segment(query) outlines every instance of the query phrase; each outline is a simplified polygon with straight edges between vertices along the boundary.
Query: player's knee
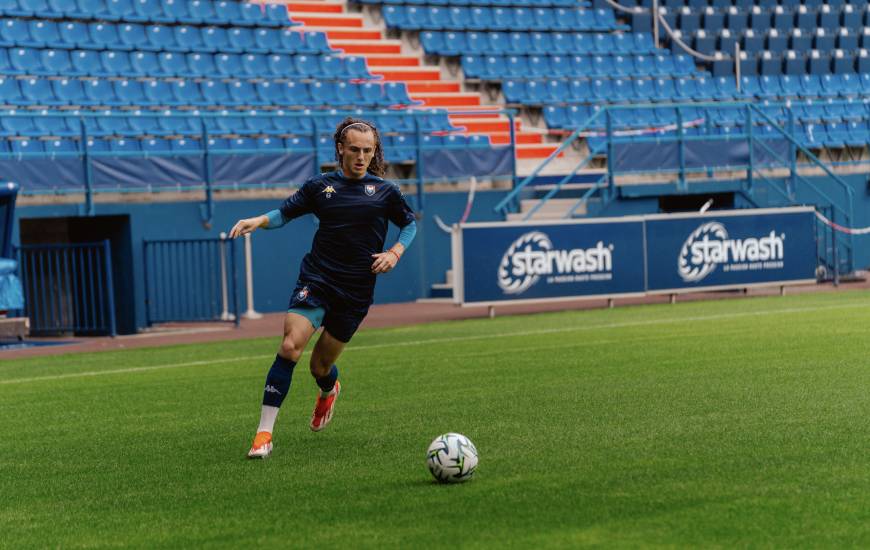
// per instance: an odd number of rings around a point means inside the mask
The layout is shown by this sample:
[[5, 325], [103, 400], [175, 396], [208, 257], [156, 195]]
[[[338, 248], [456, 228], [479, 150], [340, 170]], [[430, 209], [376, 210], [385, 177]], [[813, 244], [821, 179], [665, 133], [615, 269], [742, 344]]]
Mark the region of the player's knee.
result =
[[332, 364], [331, 362], [328, 362], [316, 357], [312, 357], [310, 364], [310, 370], [312, 375], [317, 378], [321, 378], [328, 375], [330, 371]]
[[285, 335], [282, 341], [279, 354], [285, 358], [294, 361], [298, 361], [303, 351], [303, 347], [296, 342], [292, 335]]

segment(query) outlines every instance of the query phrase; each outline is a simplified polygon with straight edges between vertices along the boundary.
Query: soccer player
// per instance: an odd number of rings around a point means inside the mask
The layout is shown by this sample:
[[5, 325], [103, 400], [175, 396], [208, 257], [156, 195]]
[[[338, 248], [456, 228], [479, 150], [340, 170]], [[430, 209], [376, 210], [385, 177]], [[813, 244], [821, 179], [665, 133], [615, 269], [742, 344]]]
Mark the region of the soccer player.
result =
[[[260, 229], [280, 228], [293, 219], [311, 213], [319, 219], [319, 227], [314, 237], [310, 252], [303, 257], [297, 283], [290, 300], [284, 321], [282, 342], [266, 378], [259, 425], [248, 458], [267, 458], [272, 452], [272, 433], [279, 409], [289, 391], [294, 368], [310, 339], [318, 328], [324, 327], [310, 357], [310, 371], [320, 389], [310, 421], [311, 430], [320, 431], [330, 423], [341, 388], [335, 363], [365, 317], [372, 302], [377, 274], [391, 272], [416, 234], [415, 216], [397, 185], [383, 179], [384, 163], [381, 141], [375, 125], [363, 120], [347, 118], [338, 125], [334, 136], [335, 152], [339, 170], [312, 177], [277, 209], [260, 216], [238, 221], [229, 233], [232, 239]], [[398, 243], [383, 251], [389, 221], [401, 228]]]

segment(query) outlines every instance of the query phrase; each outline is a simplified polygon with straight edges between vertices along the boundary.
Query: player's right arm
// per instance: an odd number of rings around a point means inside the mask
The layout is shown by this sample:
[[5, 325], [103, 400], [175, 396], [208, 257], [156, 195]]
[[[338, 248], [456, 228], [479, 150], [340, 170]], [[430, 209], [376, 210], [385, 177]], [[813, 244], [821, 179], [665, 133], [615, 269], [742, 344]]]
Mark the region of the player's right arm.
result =
[[239, 220], [230, 231], [229, 238], [236, 238], [252, 232], [259, 228], [274, 229], [282, 227], [291, 220], [312, 211], [312, 183], [313, 178], [305, 183], [299, 190], [283, 202], [279, 208], [257, 217]]

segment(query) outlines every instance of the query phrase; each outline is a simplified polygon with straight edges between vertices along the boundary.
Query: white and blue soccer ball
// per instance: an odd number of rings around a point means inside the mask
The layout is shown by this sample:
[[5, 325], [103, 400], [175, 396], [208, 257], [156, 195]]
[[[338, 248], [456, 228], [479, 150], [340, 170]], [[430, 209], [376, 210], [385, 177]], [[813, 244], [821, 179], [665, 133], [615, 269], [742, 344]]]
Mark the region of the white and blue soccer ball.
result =
[[478, 453], [474, 444], [464, 435], [456, 433], [446, 433], [434, 439], [427, 450], [427, 463], [430, 471], [437, 481], [444, 483], [458, 483], [466, 481], [474, 475], [478, 464]]

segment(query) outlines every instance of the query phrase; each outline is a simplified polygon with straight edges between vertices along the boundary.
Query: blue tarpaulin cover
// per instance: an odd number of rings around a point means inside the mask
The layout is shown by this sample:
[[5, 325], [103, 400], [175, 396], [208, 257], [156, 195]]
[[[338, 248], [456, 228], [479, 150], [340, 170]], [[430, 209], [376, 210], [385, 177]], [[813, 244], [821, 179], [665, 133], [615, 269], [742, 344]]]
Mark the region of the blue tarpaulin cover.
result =
[[17, 309], [23, 309], [24, 305], [23, 291], [21, 283], [15, 273], [17, 269], [17, 261], [5, 258], [0, 258], [0, 311], [5, 311]]

